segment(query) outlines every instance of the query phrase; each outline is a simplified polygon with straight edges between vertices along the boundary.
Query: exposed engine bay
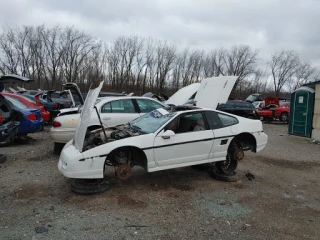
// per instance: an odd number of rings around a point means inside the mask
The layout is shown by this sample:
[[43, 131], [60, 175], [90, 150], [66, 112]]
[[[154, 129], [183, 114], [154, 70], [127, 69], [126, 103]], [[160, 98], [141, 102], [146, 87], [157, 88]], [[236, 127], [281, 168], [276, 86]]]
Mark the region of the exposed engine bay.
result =
[[104, 128], [104, 132], [102, 128], [95, 129], [90, 131], [88, 128], [85, 138], [84, 142], [83, 151], [85, 151], [103, 144], [105, 144], [109, 142], [118, 140], [134, 136], [137, 136], [142, 134], [141, 132], [131, 127], [127, 124], [125, 125], [121, 125], [113, 127], [108, 127]]

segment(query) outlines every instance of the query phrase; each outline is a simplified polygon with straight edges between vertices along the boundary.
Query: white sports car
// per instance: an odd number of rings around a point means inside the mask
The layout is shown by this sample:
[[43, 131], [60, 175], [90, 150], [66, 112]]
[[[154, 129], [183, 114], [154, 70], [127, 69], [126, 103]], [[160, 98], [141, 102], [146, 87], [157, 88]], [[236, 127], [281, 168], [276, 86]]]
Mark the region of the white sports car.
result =
[[226, 174], [234, 171], [239, 160], [243, 159], [245, 150], [250, 150], [254, 152], [259, 152], [266, 146], [268, 137], [264, 132], [261, 121], [248, 119], [215, 110], [217, 104], [226, 101], [237, 77], [216, 77], [202, 80], [195, 99], [198, 106], [181, 106], [157, 109], [138, 118], [126, 124], [110, 127], [99, 128], [91, 131], [87, 130], [97, 97], [102, 85], [95, 89], [90, 91], [81, 113], [81, 117], [74, 140], [68, 142], [63, 149], [60, 156], [58, 167], [62, 174], [68, 178], [83, 179], [93, 179], [104, 178], [104, 171], [106, 166], [113, 166], [117, 168], [117, 176], [122, 179], [129, 177], [133, 166], [137, 165], [142, 167], [149, 172], [201, 164], [216, 162], [218, 167]]

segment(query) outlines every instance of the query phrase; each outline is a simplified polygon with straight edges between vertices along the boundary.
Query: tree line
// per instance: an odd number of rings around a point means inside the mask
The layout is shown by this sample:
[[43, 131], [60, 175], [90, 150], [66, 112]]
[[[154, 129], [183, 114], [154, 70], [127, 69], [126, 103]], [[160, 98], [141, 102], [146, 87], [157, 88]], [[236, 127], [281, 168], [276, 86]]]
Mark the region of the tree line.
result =
[[285, 87], [292, 91], [305, 83], [318, 77], [316, 69], [308, 62], [302, 61], [296, 51], [284, 50], [272, 53], [268, 62], [264, 63], [259, 58], [259, 52], [246, 45], [236, 45], [228, 49], [220, 48], [209, 51], [190, 49], [180, 49], [176, 46], [167, 42], [149, 38], [143, 38], [135, 36], [129, 37], [120, 36], [111, 42], [107, 43], [72, 27], [66, 27], [56, 26], [49, 28], [44, 25], [39, 26], [5, 27], [0, 36], [0, 70], [2, 74], [19, 74], [30, 78], [35, 81], [27, 87], [41, 89], [60, 89], [63, 82], [74, 82], [78, 84], [82, 91], [86, 92], [90, 85], [105, 80], [105, 90], [134, 92], [138, 95], [151, 91], [158, 94], [163, 92], [171, 94], [182, 87], [201, 80], [206, 77], [234, 75], [239, 76], [237, 80], [232, 93], [234, 97], [242, 97], [247, 94], [258, 92], [263, 93], [270, 92], [278, 96]]

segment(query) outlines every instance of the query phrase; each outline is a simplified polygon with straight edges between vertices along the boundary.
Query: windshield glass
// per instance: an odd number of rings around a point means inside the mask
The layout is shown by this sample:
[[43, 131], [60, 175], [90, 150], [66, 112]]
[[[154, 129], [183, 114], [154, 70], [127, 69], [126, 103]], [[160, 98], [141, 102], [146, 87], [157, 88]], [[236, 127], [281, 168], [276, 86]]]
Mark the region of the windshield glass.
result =
[[249, 101], [253, 102], [254, 101], [258, 100], [259, 96], [260, 95], [255, 94], [251, 94], [253, 95], [248, 96], [246, 100]]
[[18, 100], [14, 98], [8, 96], [4, 97], [8, 100], [14, 105], [20, 109], [24, 109], [28, 108], [27, 106]]
[[259, 105], [260, 101], [256, 101], [252, 103], [255, 107]]
[[134, 128], [135, 128], [144, 133], [153, 133], [157, 130], [164, 124], [174, 117], [177, 113], [170, 113], [166, 111], [163, 109], [157, 109], [142, 116], [128, 123]]

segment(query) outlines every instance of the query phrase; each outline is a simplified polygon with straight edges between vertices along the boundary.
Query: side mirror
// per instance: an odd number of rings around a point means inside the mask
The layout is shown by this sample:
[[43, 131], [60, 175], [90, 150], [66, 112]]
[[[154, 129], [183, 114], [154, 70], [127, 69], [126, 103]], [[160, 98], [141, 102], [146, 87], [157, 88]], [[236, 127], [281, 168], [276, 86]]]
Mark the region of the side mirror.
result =
[[164, 139], [171, 139], [169, 138], [175, 136], [175, 134], [172, 130], [168, 130], [166, 131], [162, 134], [160, 136]]

